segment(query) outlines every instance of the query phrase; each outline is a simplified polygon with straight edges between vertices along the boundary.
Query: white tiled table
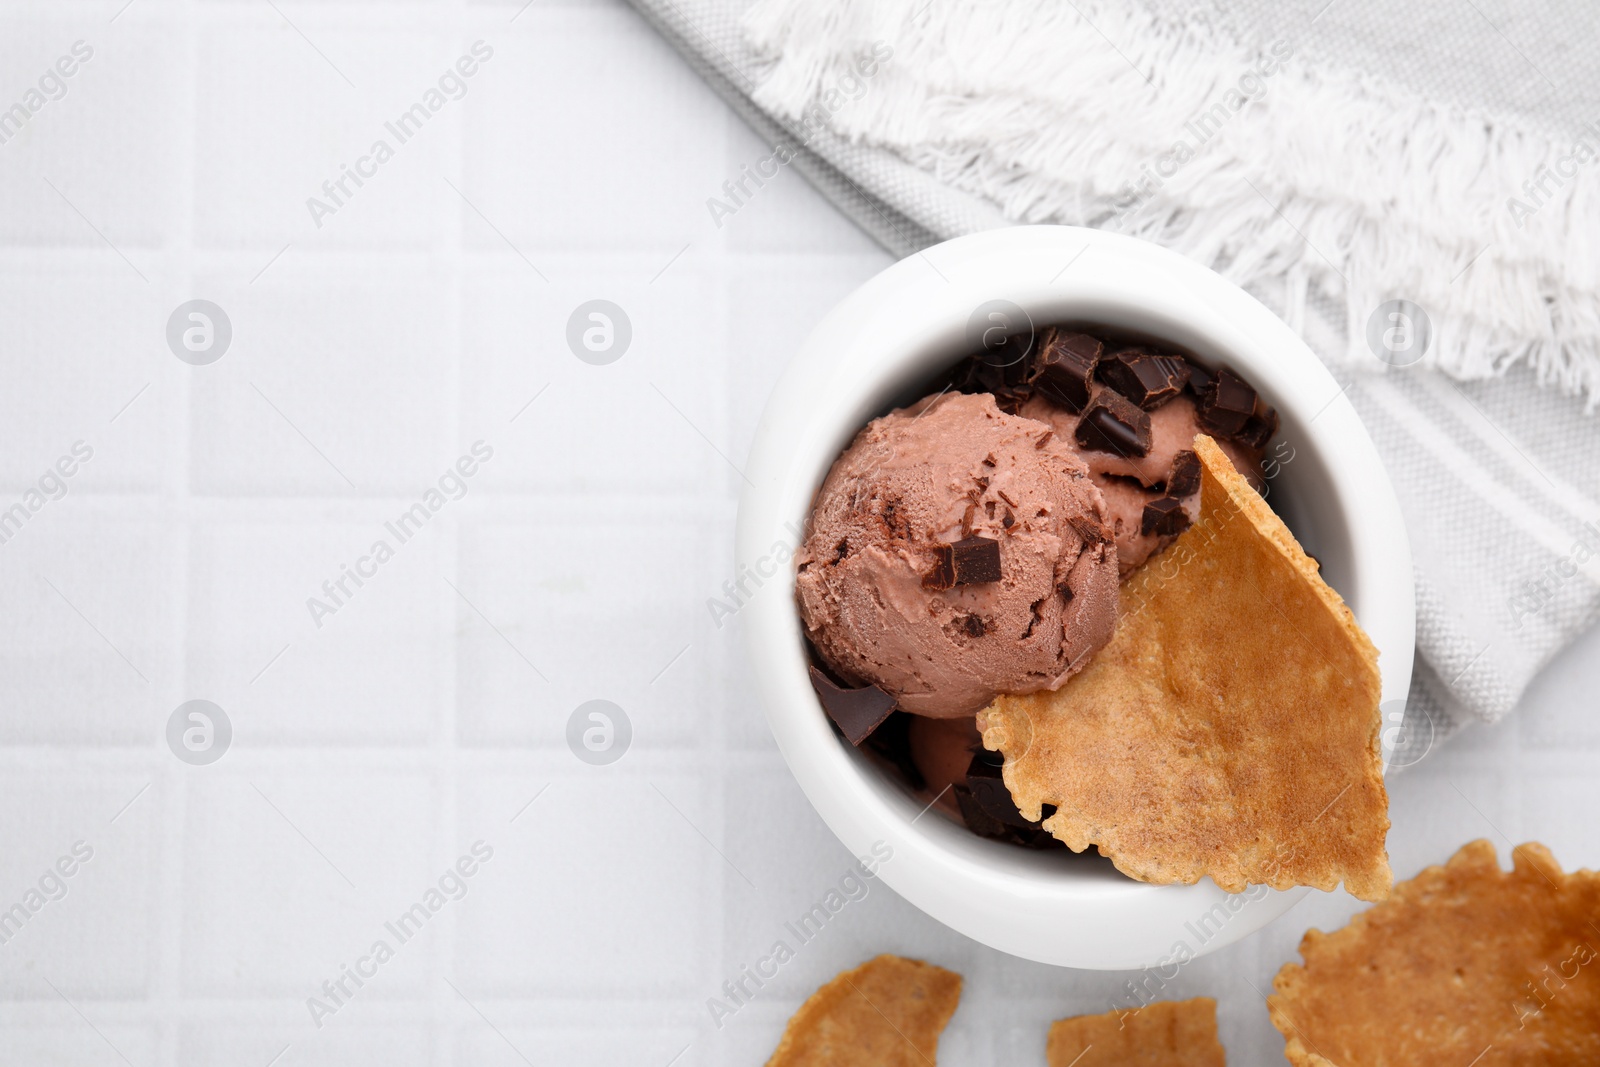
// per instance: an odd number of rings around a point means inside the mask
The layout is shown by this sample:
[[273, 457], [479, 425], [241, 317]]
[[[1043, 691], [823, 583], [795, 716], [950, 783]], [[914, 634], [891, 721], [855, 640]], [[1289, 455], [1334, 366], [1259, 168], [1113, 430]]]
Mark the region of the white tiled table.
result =
[[[716, 627], [706, 607], [730, 573], [737, 476], [767, 392], [811, 323], [888, 259], [787, 172], [718, 230], [703, 202], [762, 147], [634, 15], [614, 4], [194, 2], [11, 3], [0, 14], [0, 102], [8, 106], [79, 39], [95, 54], [0, 152], [0, 294], [5, 388], [0, 398], [0, 508], [10, 506], [80, 439], [94, 456], [0, 548], [0, 909], [20, 901], [78, 840], [94, 852], [0, 949], [0, 1063], [157, 1064], [759, 1064], [801, 998], [836, 971], [880, 950], [931, 958], [966, 975], [966, 996], [942, 1046], [945, 1064], [1040, 1063], [1048, 1020], [1123, 1003], [1122, 976], [1057, 971], [996, 954], [940, 927], [879, 886], [844, 912], [720, 1030], [705, 1002], [845, 872], [849, 860], [791, 782], [759, 718], [735, 619]], [[1403, 877], [1477, 836], [1544, 839], [1567, 865], [1600, 865], [1593, 708], [1598, 639], [1558, 663], [1507, 725], [1470, 733], [1393, 782], [1392, 859]], [[1278, 1063], [1281, 1046], [1258, 995], [1308, 924], [1342, 922], [1353, 901], [1318, 895], [1264, 934], [1184, 969], [1170, 995], [1216, 994], [1233, 1063]], [[494, 57], [319, 230], [305, 205], [479, 38]], [[480, 439], [493, 458], [319, 628], [306, 605]], [[480, 839], [494, 855], [319, 1028], [307, 1005], [432, 886]], [[179, 362], [163, 335], [172, 309], [195, 296], [216, 301], [233, 323], [232, 347], [209, 367]], [[570, 312], [594, 297], [622, 305], [634, 326], [631, 348], [608, 367], [581, 363], [563, 339]], [[626, 709], [635, 739], [615, 765], [588, 767], [566, 747], [568, 714], [597, 697]], [[165, 744], [167, 717], [196, 697], [226, 709], [233, 747], [212, 766], [185, 765]]]

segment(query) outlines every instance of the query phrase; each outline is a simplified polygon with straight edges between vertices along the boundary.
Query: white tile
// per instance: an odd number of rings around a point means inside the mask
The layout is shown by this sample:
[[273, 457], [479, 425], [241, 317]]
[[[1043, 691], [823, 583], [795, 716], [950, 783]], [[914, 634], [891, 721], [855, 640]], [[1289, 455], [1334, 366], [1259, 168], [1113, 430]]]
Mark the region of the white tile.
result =
[[[48, 18], [8, 20], [0, 39], [0, 68], [7, 70], [4, 107], [43, 100], [18, 133], [0, 145], [0, 195], [10, 207], [0, 225], [5, 244], [47, 245], [89, 249], [119, 270], [127, 269], [115, 249], [119, 249], [148, 275], [156, 258], [151, 250], [166, 239], [180, 210], [181, 132], [176, 122], [184, 39], [169, 25], [111, 27], [97, 19], [66, 17], [57, 7]], [[55, 99], [29, 98], [43, 78]], [[58, 78], [61, 69], [74, 69], [70, 77]]]
[[405, 911], [439, 877], [432, 851], [434, 787], [429, 777], [344, 769], [340, 772], [230, 775], [221, 763], [189, 775], [183, 874], [182, 989], [187, 996], [277, 996], [301, 1003], [370, 953], [375, 942], [387, 939], [394, 954], [351, 999], [348, 1010], [357, 1015], [370, 1002], [419, 994], [439, 937], [434, 921], [403, 945], [383, 925]]
[[[469, 102], [463, 192], [513, 242], [534, 249], [675, 249], [689, 241], [710, 241], [717, 236], [704, 203], [722, 185], [725, 129], [723, 107], [666, 43], [634, 13], [614, 8], [545, 8], [537, 4], [518, 20], [518, 32], [499, 42], [483, 94]], [[502, 237], [463, 205], [466, 239], [479, 248], [499, 248]], [[582, 106], [530, 106], [531, 101], [582, 101]], [[649, 85], [648, 93], [634, 92], [630, 85]]]
[[606, 699], [620, 706], [632, 722], [632, 743], [642, 748], [693, 747], [707, 730], [706, 623], [696, 597], [704, 583], [700, 552], [703, 534], [698, 520], [642, 507], [608, 510], [593, 505], [575, 522], [571, 516], [463, 525], [456, 579], [462, 598], [457, 607], [457, 703], [461, 737], [471, 744], [514, 742], [552, 747], [565, 746], [567, 716], [587, 700]]
[[[441, 602], [451, 594], [438, 567], [440, 530], [428, 527], [403, 544], [385, 525], [389, 512], [373, 503], [365, 521], [279, 522], [215, 522], [199, 525], [192, 534], [188, 658], [185, 699], [213, 699], [233, 716], [236, 743], [242, 746], [286, 744], [416, 743], [429, 737], [448, 698], [448, 679], [435, 652], [441, 644]], [[347, 567], [376, 572], [359, 586], [345, 578]], [[394, 555], [379, 565], [371, 549], [378, 541], [389, 545]], [[323, 583], [344, 581], [330, 596]]]
[[544, 783], [483, 775], [462, 784], [461, 836], [477, 835], [479, 826], [501, 827], [494, 857], [459, 916], [454, 979], [474, 997], [692, 996], [698, 993], [717, 913], [718, 854], [701, 833], [716, 841], [720, 833], [710, 790], [693, 779], [667, 774], [644, 781], [612, 768], [594, 768], [588, 776], [559, 778], [513, 824], [507, 821]]
[[9, 779], [0, 790], [0, 805], [14, 816], [0, 825], [0, 930], [6, 939], [0, 949], [0, 998], [82, 1002], [147, 998], [156, 977], [160, 943], [157, 913], [161, 846], [159, 827], [167, 800], [164, 788], [151, 777], [125, 773], [91, 775], [72, 771], [34, 774]]
[[1486, 769], [1455, 762], [1448, 749], [1389, 780], [1391, 826], [1387, 844], [1396, 881], [1411, 877], [1425, 866], [1444, 863], [1460, 846], [1479, 838], [1488, 839], [1504, 852], [1508, 847], [1506, 836], [1520, 832], [1513, 794], [1515, 772], [1508, 769]]
[[[1600, 871], [1600, 831], [1591, 816], [1594, 807], [1595, 777], [1587, 767], [1575, 765], [1561, 772], [1530, 775], [1523, 787], [1524, 815], [1516, 841], [1536, 840], [1548, 845], [1564, 870], [1586, 869]], [[1510, 865], [1507, 847], [1501, 843], [1502, 864]]]
[[734, 563], [732, 521], [722, 524], [710, 534], [708, 575], [703, 585], [700, 607], [707, 633], [711, 675], [718, 683], [709, 698], [721, 712], [724, 741], [730, 749], [776, 752], [776, 744], [766, 721], [763, 698], [758, 689], [753, 665], [746, 651], [746, 608], [763, 598], [790, 596], [790, 588], [784, 581], [770, 580], [760, 583], [746, 571], [737, 570]]
[[439, 95], [440, 108], [404, 140], [385, 126], [423, 99], [458, 53], [419, 34], [356, 24], [324, 9], [293, 4], [293, 27], [267, 7], [201, 30], [197, 77], [194, 223], [197, 242], [206, 245], [276, 249], [291, 241], [305, 249], [425, 246], [435, 235], [434, 199], [452, 195], [442, 178], [463, 103]]
[[[516, 262], [509, 273], [473, 273], [465, 285], [462, 300], [462, 434], [492, 442], [499, 456], [483, 483], [494, 490], [544, 494], [563, 493], [695, 494], [719, 487], [727, 476], [729, 451], [715, 360], [724, 335], [722, 304], [695, 248], [673, 261], [670, 253], [602, 261], [551, 257], [540, 262], [551, 281], [546, 285]], [[580, 360], [567, 343], [568, 324], [581, 306], [598, 299], [618, 305], [628, 322], [632, 340], [614, 362], [598, 366]]]
[[156, 293], [119, 264], [86, 268], [8, 269], [0, 276], [0, 317], [8, 326], [7, 342], [0, 360], [8, 387], [0, 398], [0, 479], [7, 508], [27, 488], [36, 486], [80, 441], [89, 461], [66, 463], [60, 470], [79, 469], [63, 480], [68, 494], [155, 491], [162, 485], [164, 469], [173, 462], [174, 421], [182, 414], [182, 364], [166, 352], [161, 340], [167, 312]]
[[125, 1067], [125, 1062], [144, 1064], [156, 1062], [159, 1052], [159, 1029], [153, 1025], [120, 1025], [98, 1022], [93, 1028], [62, 1006], [62, 1010], [68, 1017], [55, 1024], [8, 1025], [0, 1029], [0, 1058], [9, 1063], [26, 1064], [69, 1064], [93, 1067]]
[[309, 1024], [268, 1030], [252, 1027], [208, 1025], [186, 1025], [179, 1036], [177, 1062], [183, 1064], [247, 1063], [288, 1067], [340, 1067], [350, 1064], [364, 1063], [422, 1067], [432, 1062], [428, 1029], [424, 1026], [392, 1023], [381, 1027], [348, 1023], [341, 1015], [325, 1022], [322, 1030], [311, 1030]]
[[704, 1058], [695, 1043], [695, 1032], [688, 1027], [654, 1028], [629, 1025], [625, 1021], [638, 1002], [617, 1002], [612, 1023], [585, 1027], [547, 1027], [505, 1026], [490, 1015], [494, 1028], [480, 1023], [462, 1028], [454, 1042], [454, 1063], [467, 1067], [524, 1067], [529, 1062], [573, 1064], [627, 1063], [650, 1064], [671, 1062], [676, 1067], [698, 1067], [711, 1061]]
[[158, 738], [178, 681], [177, 634], [181, 565], [181, 532], [170, 523], [132, 519], [111, 522], [70, 515], [74, 500], [70, 496], [33, 516], [17, 538], [0, 547], [0, 584], [8, 609], [0, 626], [0, 702], [12, 711], [0, 719], [0, 737], [9, 742], [102, 745], [149, 743]]
[[385, 494], [420, 497], [455, 461], [460, 450], [448, 436], [452, 384], [448, 324], [453, 304], [448, 288], [413, 275], [404, 277], [298, 275], [282, 264], [254, 286], [218, 281], [204, 288], [232, 319], [231, 349], [193, 377], [190, 448], [193, 491], [204, 494], [340, 496]]
[[1581, 635], [1534, 679], [1513, 714], [1515, 727], [1523, 744], [1531, 748], [1588, 753], [1600, 752], [1600, 724], [1593, 713], [1595, 664], [1600, 662], [1600, 626]]
[[857, 256], [780, 257], [748, 259], [732, 277], [729, 292], [729, 340], [723, 372], [729, 384], [730, 454], [741, 464], [747, 455], [763, 411], [775, 385], [816, 324], [851, 291], [890, 264], [887, 255], [867, 251]]

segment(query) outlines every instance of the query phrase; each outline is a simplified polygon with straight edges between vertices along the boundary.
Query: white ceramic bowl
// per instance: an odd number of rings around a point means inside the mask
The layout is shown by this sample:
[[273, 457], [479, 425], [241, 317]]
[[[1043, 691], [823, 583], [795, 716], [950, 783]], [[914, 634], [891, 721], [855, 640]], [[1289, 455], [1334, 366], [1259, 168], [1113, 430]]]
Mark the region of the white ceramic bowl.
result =
[[[1293, 454], [1273, 480], [1270, 498], [1379, 648], [1385, 702], [1405, 697], [1413, 665], [1414, 597], [1410, 552], [1395, 494], [1370, 438], [1337, 383], [1300, 339], [1264, 306], [1222, 277], [1176, 254], [1136, 239], [1078, 228], [1037, 226], [1003, 229], [952, 240], [896, 263], [856, 290], [815, 328], [773, 392], [754, 441], [738, 516], [737, 553], [740, 567], [771, 573], [774, 543], [795, 541], [789, 530], [803, 528], [815, 492], [835, 458], [868, 420], [914, 398], [921, 384], [974, 349], [966, 336], [972, 311], [994, 298], [1015, 302], [1038, 324], [1095, 324], [1163, 339], [1208, 361], [1238, 370], [1281, 413], [1280, 435]], [[744, 608], [750, 654], [771, 730], [793, 774], [820, 815], [853, 854], [893, 849], [878, 875], [909, 902], [959, 932], [1003, 951], [1049, 964], [1098, 969], [1157, 967], [1233, 943], [1290, 909], [1308, 890], [1272, 892], [1260, 887], [1233, 899], [1208, 880], [1193, 886], [1153, 886], [1125, 879], [1094, 853], [1034, 852], [980, 838], [932, 812], [921, 818], [923, 804], [834, 734], [808, 681], [803, 632], [794, 600], [792, 563], [784, 560], [775, 580]]]

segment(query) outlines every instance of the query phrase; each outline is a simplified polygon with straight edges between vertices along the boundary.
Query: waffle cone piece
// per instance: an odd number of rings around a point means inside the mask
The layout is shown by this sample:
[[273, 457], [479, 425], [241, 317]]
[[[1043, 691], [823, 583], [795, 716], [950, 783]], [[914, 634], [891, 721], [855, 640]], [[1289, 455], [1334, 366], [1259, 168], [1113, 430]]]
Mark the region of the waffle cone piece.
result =
[[1513, 871], [1501, 870], [1492, 844], [1480, 839], [1461, 848], [1446, 865], [1430, 867], [1395, 888], [1390, 897], [1331, 934], [1309, 930], [1299, 947], [1304, 964], [1286, 964], [1277, 975], [1268, 1005], [1273, 1024], [1285, 1035], [1287, 1059], [1298, 1067], [1387, 1067], [1404, 1064], [1456, 1064], [1480, 1067], [1591, 1065], [1600, 1063], [1600, 875], [1586, 870], [1565, 875], [1547, 847], [1533, 842], [1513, 849]]
[[1218, 1039], [1214, 1000], [1205, 996], [1183, 1001], [1153, 1003], [1133, 1011], [1080, 1016], [1053, 1022], [1047, 1037], [1046, 1067], [1225, 1067], [1225, 1053]]
[[1004, 780], [1023, 816], [1038, 820], [1046, 803], [1058, 808], [1042, 825], [1076, 852], [1095, 844], [1123, 873], [1145, 882], [1193, 884], [1206, 875], [1230, 893], [1260, 883], [1278, 890], [1303, 885], [1331, 891], [1341, 883], [1361, 900], [1379, 900], [1393, 884], [1384, 844], [1389, 824], [1379, 745], [1381, 687], [1375, 648], [1294, 537], [1209, 437], [1198, 436], [1193, 447], [1202, 465], [1200, 519], [1172, 545], [1125, 582], [1116, 634], [1085, 669], [1055, 691], [999, 698], [978, 716], [986, 748], [1005, 754]]
[[818, 989], [791, 1019], [767, 1067], [935, 1067], [938, 1039], [958, 1004], [963, 980], [954, 972], [920, 961], [884, 954], [842, 973]]

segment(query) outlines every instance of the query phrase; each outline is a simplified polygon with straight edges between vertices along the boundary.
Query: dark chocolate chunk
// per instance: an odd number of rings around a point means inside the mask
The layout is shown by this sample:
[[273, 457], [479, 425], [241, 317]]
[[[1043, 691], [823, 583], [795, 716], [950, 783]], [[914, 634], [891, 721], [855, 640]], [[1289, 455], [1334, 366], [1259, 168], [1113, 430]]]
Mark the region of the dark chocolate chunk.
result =
[[981, 806], [968, 787], [957, 783], [952, 788], [963, 822], [974, 833], [984, 837], [1010, 841], [1011, 835], [1007, 826], [991, 815]]
[[1202, 397], [1214, 378], [1213, 373], [1207, 368], [1191, 359], [1185, 359], [1189, 369], [1188, 389], [1197, 397]]
[[1006, 414], [1015, 415], [1019, 414], [1022, 407], [1031, 396], [1031, 390], [1024, 386], [1006, 387], [990, 390], [995, 400], [997, 408]]
[[1030, 357], [1034, 339], [1031, 333], [1008, 335], [993, 347], [971, 357], [977, 365], [973, 371], [975, 379], [986, 391], [997, 392], [1023, 386], [1030, 375], [1032, 361]]
[[974, 638], [982, 637], [988, 630], [981, 616], [974, 613], [969, 613], [959, 619], [958, 624], [967, 635]]
[[971, 393], [985, 391], [978, 379], [978, 375], [981, 368], [981, 360], [975, 357], [967, 357], [957, 364], [950, 374], [948, 380], [949, 388], [959, 393]]
[[934, 560], [932, 568], [924, 577], [922, 583], [924, 587], [935, 590], [945, 590], [954, 586], [956, 579], [952, 544], [947, 543], [937, 543], [933, 546]]
[[1265, 448], [1278, 429], [1279, 423], [1277, 412], [1269, 406], [1258, 404], [1258, 411], [1249, 418], [1239, 432], [1233, 436], [1235, 440], [1249, 448], [1260, 450]]
[[919, 791], [927, 787], [925, 781], [911, 756], [909, 741], [909, 729], [914, 716], [899, 710], [890, 713], [884, 721], [860, 746], [863, 751], [868, 752], [892, 766], [909, 788], [913, 791]]
[[1149, 414], [1111, 389], [1101, 389], [1095, 393], [1078, 424], [1074, 435], [1078, 445], [1087, 450], [1113, 453], [1128, 458], [1145, 456], [1151, 447], [1151, 424]]
[[1030, 382], [1038, 392], [1073, 413], [1081, 412], [1089, 402], [1091, 381], [1103, 350], [1102, 342], [1087, 334], [1051, 329], [1044, 334], [1034, 361], [1034, 369]]
[[1002, 576], [999, 541], [979, 536], [972, 536], [950, 545], [955, 584], [978, 584], [999, 581]]
[[[995, 817], [982, 805], [967, 785], [956, 784], [951, 789], [964, 822], [969, 830], [981, 836], [1009, 844], [1031, 849], [1060, 848], [1065, 845], [1038, 824], [1026, 823], [1014, 826]], [[1042, 805], [1043, 818], [1047, 818], [1055, 813], [1055, 806]]]
[[1137, 348], [1124, 349], [1101, 361], [1097, 370], [1098, 377], [1117, 392], [1145, 410], [1152, 410], [1177, 396], [1188, 382], [1191, 373], [1187, 364], [1181, 357], [1153, 353]]
[[1233, 437], [1242, 430], [1247, 420], [1254, 414], [1257, 399], [1255, 389], [1230, 370], [1225, 368], [1218, 372], [1201, 397], [1199, 407], [1199, 421], [1202, 428], [1215, 436]]
[[1190, 526], [1190, 520], [1179, 499], [1168, 495], [1145, 504], [1141, 519], [1141, 533], [1145, 535], [1170, 536], [1181, 533]]
[[852, 745], [860, 745], [894, 710], [896, 699], [875, 684], [855, 689], [846, 689], [836, 685], [813, 665], [809, 670], [811, 681], [826, 712]]
[[1175, 455], [1173, 463], [1166, 480], [1166, 494], [1172, 497], [1186, 497], [1197, 491], [1201, 483], [1201, 467], [1197, 454], [1189, 450], [1182, 450]]
[[1020, 814], [1002, 777], [1003, 760], [994, 753], [985, 750], [974, 754], [967, 770], [965, 785], [983, 811], [991, 817], [1007, 825], [1022, 828], [1034, 828], [1038, 824], [1029, 822]]

